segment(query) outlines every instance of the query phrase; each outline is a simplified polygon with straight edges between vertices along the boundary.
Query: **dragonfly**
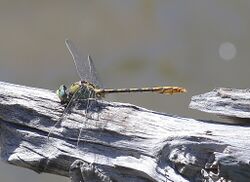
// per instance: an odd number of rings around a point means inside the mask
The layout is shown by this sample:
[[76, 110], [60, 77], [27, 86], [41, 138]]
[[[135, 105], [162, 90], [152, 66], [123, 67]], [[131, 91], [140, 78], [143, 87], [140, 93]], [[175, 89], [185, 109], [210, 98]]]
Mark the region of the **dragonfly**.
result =
[[[78, 74], [80, 78], [80, 81], [74, 82], [68, 89], [65, 84], [60, 86], [56, 93], [60, 100], [62, 104], [66, 105], [66, 106], [58, 122], [63, 120], [65, 116], [71, 109], [77, 101], [82, 100], [87, 101], [87, 105], [85, 111], [85, 116], [87, 116], [88, 111], [89, 99], [101, 99], [105, 97], [105, 95], [115, 93], [120, 93], [143, 92], [150, 92], [162, 94], [167, 95], [171, 95], [179, 93], [185, 93], [186, 89], [182, 87], [172, 86], [158, 86], [154, 87], [132, 88], [117, 88], [119, 89], [111, 88], [103, 88], [102, 83], [101, 83], [94, 64], [92, 59], [89, 54], [86, 60], [79, 52], [71, 40], [65, 39], [65, 43], [72, 57]], [[47, 136], [51, 134], [51, 130]]]

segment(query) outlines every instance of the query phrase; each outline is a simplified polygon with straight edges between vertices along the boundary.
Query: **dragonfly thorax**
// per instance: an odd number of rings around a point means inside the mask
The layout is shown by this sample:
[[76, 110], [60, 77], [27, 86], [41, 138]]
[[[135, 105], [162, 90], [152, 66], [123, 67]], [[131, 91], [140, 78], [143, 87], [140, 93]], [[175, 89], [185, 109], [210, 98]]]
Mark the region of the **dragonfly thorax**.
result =
[[96, 88], [97, 89], [93, 84], [83, 81], [73, 83], [68, 89], [65, 85], [61, 85], [59, 88], [56, 92], [62, 104], [63, 103], [68, 103], [72, 97], [76, 97], [79, 99], [97, 98], [100, 98], [104, 96], [96, 92]]
[[73, 97], [71, 96], [76, 95], [79, 99], [83, 99], [94, 98], [96, 97], [95, 86], [87, 82], [79, 81], [81, 82], [76, 82], [71, 85], [69, 89], [69, 97]]

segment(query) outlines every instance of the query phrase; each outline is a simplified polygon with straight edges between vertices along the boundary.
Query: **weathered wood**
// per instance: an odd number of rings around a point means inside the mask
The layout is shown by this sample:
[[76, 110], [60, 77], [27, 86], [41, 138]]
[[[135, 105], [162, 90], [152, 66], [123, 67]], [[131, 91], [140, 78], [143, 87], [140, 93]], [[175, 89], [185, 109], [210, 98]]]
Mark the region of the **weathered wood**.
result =
[[[0, 112], [1, 154], [2, 159], [12, 164], [28, 168], [40, 173], [44, 172], [57, 174], [70, 177], [72, 182], [81, 181], [139, 181], [155, 181], [159, 182], [168, 181], [180, 182], [191, 181], [217, 181], [224, 179], [235, 181], [248, 181], [250, 177], [250, 128], [248, 127], [211, 123], [152, 111], [129, 104], [111, 103], [104, 101], [92, 101], [89, 115], [87, 120], [84, 113], [84, 103], [73, 110], [64, 121], [54, 126], [64, 108], [60, 103], [54, 92], [48, 90], [33, 88], [0, 82]], [[52, 128], [52, 134], [48, 140], [47, 134]], [[81, 130], [79, 146], [77, 143], [80, 129]]]
[[215, 114], [227, 119], [226, 122], [236, 123], [250, 125], [250, 89], [244, 89], [222, 88], [217, 88], [208, 93], [202, 94], [195, 96], [193, 96], [191, 102], [189, 106], [190, 108], [199, 110], [201, 111]]

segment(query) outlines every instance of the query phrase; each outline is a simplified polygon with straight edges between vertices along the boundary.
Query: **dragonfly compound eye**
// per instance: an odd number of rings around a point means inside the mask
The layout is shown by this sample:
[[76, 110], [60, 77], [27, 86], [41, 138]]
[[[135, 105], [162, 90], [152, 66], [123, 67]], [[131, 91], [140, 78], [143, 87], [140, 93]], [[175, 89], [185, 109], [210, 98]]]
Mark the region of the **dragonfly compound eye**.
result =
[[61, 102], [62, 103], [66, 103], [68, 100], [67, 87], [65, 85], [61, 85], [57, 91], [56, 89], [56, 93], [59, 98]]

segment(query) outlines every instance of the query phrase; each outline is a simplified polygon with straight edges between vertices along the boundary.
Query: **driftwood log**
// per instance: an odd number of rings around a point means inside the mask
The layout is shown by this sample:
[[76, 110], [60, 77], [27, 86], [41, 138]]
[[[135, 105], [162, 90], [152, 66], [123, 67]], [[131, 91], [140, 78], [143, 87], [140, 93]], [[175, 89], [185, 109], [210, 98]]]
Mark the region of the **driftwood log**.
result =
[[[2, 160], [15, 165], [31, 169], [39, 173], [46, 172], [70, 177], [72, 182], [108, 181], [129, 182], [163, 182], [170, 181], [174, 182], [197, 181], [249, 181], [250, 177], [250, 128], [246, 125], [230, 125], [213, 122], [202, 121], [160, 113], [128, 104], [92, 100], [89, 114], [85, 115], [85, 103], [76, 106], [61, 123], [55, 125], [64, 109], [54, 92], [48, 90], [28, 87], [0, 82], [0, 113], [1, 155]], [[197, 109], [208, 110], [217, 114], [235, 118], [244, 118], [245, 123], [249, 123], [250, 100], [249, 91], [243, 90], [218, 89], [206, 94], [193, 97], [190, 106]], [[48, 137], [50, 130], [52, 134]]]

